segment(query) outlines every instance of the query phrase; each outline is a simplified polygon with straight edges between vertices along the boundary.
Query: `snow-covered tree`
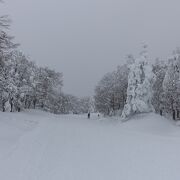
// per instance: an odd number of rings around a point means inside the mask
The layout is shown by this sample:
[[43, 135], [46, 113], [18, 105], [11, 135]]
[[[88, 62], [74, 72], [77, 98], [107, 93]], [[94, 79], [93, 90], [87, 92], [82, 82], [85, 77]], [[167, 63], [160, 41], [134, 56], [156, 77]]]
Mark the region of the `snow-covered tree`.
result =
[[9, 81], [9, 75], [10, 69], [9, 63], [11, 55], [11, 50], [18, 46], [16, 45], [18, 44], [13, 43], [13, 37], [8, 34], [7, 31], [10, 26], [10, 21], [8, 18], [8, 16], [0, 16], [0, 106], [3, 111], [5, 111], [5, 105], [9, 98], [9, 93], [8, 93], [11, 88], [14, 88], [10, 85], [12, 85]]
[[95, 97], [94, 95], [96, 109], [100, 112], [108, 116], [113, 108], [113, 88], [112, 90], [113, 85], [113, 81], [114, 77], [113, 73], [107, 73], [100, 81], [96, 87], [95, 90]]
[[52, 110], [51, 103], [53, 103], [52, 101], [56, 98], [54, 94], [57, 90], [60, 94], [63, 83], [62, 78], [62, 73], [58, 73], [46, 67], [47, 68], [39, 68], [36, 75], [38, 77], [35, 77], [35, 88], [34, 86], [35, 94], [35, 98], [39, 107], [47, 111], [51, 111]]
[[116, 71], [114, 71], [114, 80], [113, 85], [114, 101], [114, 111], [119, 111], [120, 114], [123, 109], [126, 101], [127, 95], [128, 79], [129, 70], [127, 66], [127, 64], [120, 66], [118, 66]]
[[[163, 91], [164, 89], [163, 100], [164, 108], [168, 113], [172, 113], [175, 111], [180, 111], [180, 91], [180, 55], [179, 51], [175, 51], [177, 52], [173, 55], [173, 57], [169, 59], [168, 68], [168, 69], [166, 72], [166, 74], [163, 83]], [[173, 117], [174, 119], [176, 118], [174, 117]]]
[[126, 99], [127, 92], [128, 76], [128, 70], [127, 65], [122, 65], [124, 66], [118, 66], [116, 70], [111, 73], [108, 73], [105, 75], [103, 77], [99, 82], [95, 89], [95, 94], [94, 98], [95, 102], [95, 106], [96, 110], [106, 115], [113, 115], [117, 113], [119, 111], [123, 109]]
[[154, 90], [152, 102], [154, 108], [156, 112], [156, 113], [160, 113], [162, 115], [164, 107], [163, 96], [164, 96], [163, 89], [163, 83], [165, 75], [167, 70], [167, 66], [165, 62], [166, 61], [161, 61], [158, 59], [156, 59], [155, 63], [153, 65], [153, 71], [156, 76], [156, 78], [153, 88], [153, 92]]
[[22, 52], [16, 51], [14, 51], [12, 55], [11, 67], [10, 76], [10, 80], [9, 80], [13, 86], [14, 87], [15, 87], [14, 91], [10, 92], [9, 91], [11, 107], [12, 108], [11, 111], [16, 110], [20, 111], [23, 108], [27, 108], [30, 100], [30, 95], [32, 92], [31, 84], [30, 80], [31, 74], [31, 63]]
[[60, 106], [57, 104], [63, 104], [59, 101], [64, 98], [61, 97], [62, 94], [61, 91], [63, 84], [62, 77], [62, 73], [56, 72], [48, 68], [37, 67], [34, 63], [29, 60], [22, 52], [18, 51], [14, 51], [12, 50], [18, 46], [18, 44], [13, 43], [13, 37], [8, 35], [7, 31], [10, 25], [10, 21], [7, 16], [0, 16], [0, 108], [2, 111], [6, 111], [6, 106], [9, 104], [11, 112], [16, 111], [21, 111], [22, 108], [40, 107], [44, 110], [55, 113], [59, 111]]
[[143, 46], [144, 50], [140, 53], [140, 57], [136, 59], [134, 63], [130, 65], [130, 70], [128, 80], [127, 97], [126, 104], [124, 108], [121, 116], [122, 118], [126, 118], [132, 115], [137, 113], [150, 112], [154, 110], [153, 106], [152, 105], [153, 89], [153, 85], [155, 77], [155, 76], [152, 70], [152, 66], [149, 61], [150, 61], [147, 54], [146, 45]]

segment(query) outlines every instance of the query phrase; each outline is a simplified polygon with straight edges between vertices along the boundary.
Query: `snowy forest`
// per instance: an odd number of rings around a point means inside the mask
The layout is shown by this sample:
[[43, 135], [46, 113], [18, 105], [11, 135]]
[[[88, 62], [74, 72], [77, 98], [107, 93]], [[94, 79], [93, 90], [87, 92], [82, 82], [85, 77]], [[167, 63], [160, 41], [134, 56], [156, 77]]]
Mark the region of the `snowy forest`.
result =
[[14, 43], [14, 38], [7, 33], [10, 26], [10, 21], [8, 16], [1, 16], [0, 19], [0, 97], [0, 108], [3, 112], [8, 111], [12, 112], [17, 111], [19, 112], [25, 109], [35, 108], [40, 109], [57, 114], [65, 114], [72, 113], [77, 114], [90, 112], [94, 111], [99, 112], [105, 115], [112, 116], [117, 115], [126, 118], [136, 113], [149, 112], [153, 111], [162, 115], [171, 115], [174, 120], [179, 118], [179, 107], [180, 101], [179, 97], [180, 87], [180, 51], [178, 48], [172, 53], [172, 57], [167, 60], [169, 61], [156, 59], [157, 60], [150, 59], [148, 55], [147, 45], [143, 45], [143, 49], [138, 58], [134, 58], [133, 55], [128, 55], [126, 59], [126, 64], [118, 66], [116, 70], [110, 73], [104, 75], [95, 88], [95, 93], [93, 98], [88, 97], [80, 98], [67, 94], [62, 91], [63, 83], [63, 72], [57, 72], [47, 67], [39, 67], [18, 49], [19, 44]]
[[168, 61], [156, 59], [156, 60], [149, 59], [147, 49], [147, 45], [143, 45], [143, 49], [138, 58], [134, 58], [131, 54], [127, 56], [127, 63], [122, 66], [118, 66], [116, 70], [111, 73], [107, 73], [99, 82], [95, 90], [95, 106], [98, 111], [104, 114], [109, 115], [119, 115], [123, 118], [127, 118], [127, 117], [137, 113], [155, 112], [161, 115], [167, 116], [171, 116], [175, 120], [179, 119], [179, 105], [180, 101], [179, 97], [180, 87], [180, 52], [179, 47], [174, 51]]

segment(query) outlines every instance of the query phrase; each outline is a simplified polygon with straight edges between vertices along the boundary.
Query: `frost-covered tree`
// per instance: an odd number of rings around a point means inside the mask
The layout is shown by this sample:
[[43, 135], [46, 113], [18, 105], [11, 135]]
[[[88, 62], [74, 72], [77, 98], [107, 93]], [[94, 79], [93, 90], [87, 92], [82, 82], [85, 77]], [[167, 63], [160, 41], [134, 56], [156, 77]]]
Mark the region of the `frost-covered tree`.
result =
[[134, 114], [138, 113], [149, 112], [153, 111], [152, 101], [153, 93], [153, 85], [155, 77], [155, 76], [152, 70], [152, 65], [150, 64], [146, 49], [147, 47], [148, 46], [144, 45], [143, 50], [140, 54], [140, 57], [136, 59], [134, 63], [130, 65], [130, 70], [128, 80], [127, 97], [126, 104], [124, 108], [121, 116], [122, 118], [126, 118]]
[[123, 109], [126, 99], [127, 92], [128, 76], [128, 70], [127, 65], [122, 65], [124, 66], [118, 66], [116, 70], [111, 73], [108, 73], [105, 75], [103, 77], [99, 82], [95, 89], [95, 94], [94, 98], [95, 102], [95, 106], [96, 110], [106, 115], [113, 115]]
[[39, 68], [36, 75], [38, 77], [35, 77], [35, 88], [34, 86], [35, 94], [35, 100], [38, 105], [38, 106], [47, 111], [51, 111], [52, 110], [51, 103], [53, 103], [52, 101], [56, 98], [54, 94], [57, 90], [60, 94], [63, 83], [62, 78], [62, 73], [59, 73], [52, 70], [46, 67], [47, 68]]
[[9, 81], [10, 81], [14, 88], [13, 91], [9, 92], [11, 108], [11, 111], [16, 111], [16, 110], [20, 111], [22, 108], [26, 108], [30, 106], [30, 96], [32, 92], [31, 83], [30, 79], [32, 70], [31, 69], [31, 63], [23, 53], [18, 51], [14, 51], [12, 54], [11, 68]]
[[163, 83], [165, 75], [167, 70], [167, 66], [165, 62], [163, 61], [158, 60], [160, 59], [156, 59], [155, 63], [153, 65], [153, 71], [156, 76], [156, 78], [153, 88], [153, 92], [154, 90], [152, 102], [154, 108], [156, 112], [156, 113], [160, 113], [162, 115], [164, 107], [163, 96], [164, 96], [163, 89]]
[[67, 94], [66, 96], [65, 94], [66, 100], [65, 105], [66, 111], [67, 113], [80, 114], [80, 109], [79, 98], [73, 95]]
[[[179, 51], [175, 51], [177, 52], [173, 55], [173, 57], [169, 59], [168, 65], [168, 69], [166, 72], [165, 77], [163, 83], [163, 91], [164, 89], [163, 99], [164, 109], [169, 113], [174, 113], [174, 111], [180, 111], [180, 90], [180, 55]], [[175, 116], [172, 117], [175, 119]]]
[[0, 102], [2, 111], [6, 111], [6, 105], [9, 104], [11, 112], [16, 111], [20, 111], [25, 108], [40, 108], [47, 111], [56, 113], [57, 111], [58, 105], [57, 105], [59, 98], [61, 91], [62, 85], [62, 74], [54, 71], [48, 68], [40, 68], [36, 66], [33, 62], [29, 61], [27, 57], [22, 53], [18, 51], [13, 51], [4, 62], [3, 68], [1, 68], [0, 83]]
[[0, 16], [0, 54], [1, 56], [9, 52], [9, 50], [14, 48], [17, 47], [18, 44], [13, 43], [13, 41], [11, 41], [15, 38], [13, 37], [9, 35], [8, 36], [7, 30], [10, 26], [10, 19], [9, 21], [8, 16]]
[[59, 113], [67, 114], [71, 113], [76, 114], [81, 114], [88, 113], [90, 110], [90, 112], [94, 112], [93, 105], [92, 101], [90, 97], [85, 97], [79, 98], [75, 96], [68, 94], [61, 94], [59, 97], [59, 102], [58, 104], [60, 105], [59, 109]]
[[81, 114], [85, 113], [89, 113], [87, 112], [91, 111], [91, 98], [89, 97], [81, 97], [83, 98], [79, 98], [79, 107], [80, 107], [79, 109], [80, 113], [83, 113]]
[[113, 108], [113, 87], [113, 81], [114, 77], [113, 73], [107, 73], [100, 81], [96, 87], [95, 90], [95, 94], [94, 98], [95, 100], [95, 104], [97, 111], [98, 111], [108, 116]]
[[127, 95], [128, 79], [129, 70], [126, 63], [125, 65], [124, 65], [120, 66], [118, 66], [116, 71], [114, 71], [114, 80], [113, 85], [114, 101], [114, 111], [119, 111], [120, 114], [123, 109], [126, 102]]
[[6, 106], [9, 105], [11, 112], [16, 111], [20, 111], [24, 108], [30, 108], [32, 107], [37, 108], [41, 108], [44, 110], [55, 113], [60, 112], [59, 108], [61, 107], [57, 104], [62, 104], [61, 100], [65, 99], [61, 92], [62, 86], [63, 86], [62, 73], [56, 72], [48, 68], [37, 67], [34, 63], [29, 60], [22, 52], [12, 50], [19, 45], [13, 43], [13, 37], [8, 35], [7, 31], [10, 25], [10, 21], [7, 16], [0, 16], [0, 108], [2, 111], [6, 111]]
[[17, 47], [17, 44], [13, 43], [13, 37], [8, 35], [7, 30], [10, 26], [10, 21], [8, 18], [8, 16], [0, 16], [0, 106], [3, 111], [5, 111], [5, 105], [9, 98], [9, 93], [8, 93], [11, 88], [14, 88], [10, 85], [12, 85], [9, 81], [9, 76], [10, 68], [9, 64], [11, 53], [10, 53], [13, 48]]

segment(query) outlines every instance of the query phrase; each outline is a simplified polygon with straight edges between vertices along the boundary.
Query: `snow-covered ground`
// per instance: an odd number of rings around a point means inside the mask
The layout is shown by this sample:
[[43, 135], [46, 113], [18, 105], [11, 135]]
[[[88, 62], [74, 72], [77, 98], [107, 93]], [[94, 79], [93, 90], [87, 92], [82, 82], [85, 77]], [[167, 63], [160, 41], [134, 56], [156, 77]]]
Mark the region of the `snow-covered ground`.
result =
[[110, 119], [98, 118], [95, 113], [89, 121], [86, 116], [72, 115], [60, 115], [60, 116], [38, 111], [31, 111], [20, 113], [0, 113], [0, 180], [180, 180], [180, 127], [175, 125], [173, 122], [154, 114], [148, 114], [138, 115], [126, 122], [122, 123], [114, 119]]

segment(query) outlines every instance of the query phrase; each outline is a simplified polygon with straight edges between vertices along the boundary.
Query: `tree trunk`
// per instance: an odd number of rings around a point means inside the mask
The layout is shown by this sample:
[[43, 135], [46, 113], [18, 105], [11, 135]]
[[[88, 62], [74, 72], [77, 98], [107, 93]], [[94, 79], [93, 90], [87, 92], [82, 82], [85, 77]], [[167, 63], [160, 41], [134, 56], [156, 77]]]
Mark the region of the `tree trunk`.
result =
[[176, 112], [177, 111], [173, 110], [173, 120], [176, 120]]
[[179, 120], [179, 114], [180, 116], [179, 110], [177, 110], [177, 117]]
[[25, 98], [25, 110], [27, 107], [27, 98]]
[[35, 98], [33, 101], [34, 110], [36, 108], [36, 104], [37, 100]]
[[11, 102], [10, 104], [11, 108], [10, 112], [13, 112], [13, 103]]
[[31, 103], [29, 100], [28, 105], [28, 109], [30, 109]]
[[21, 110], [20, 106], [19, 108], [18, 106], [18, 112], [22, 111]]
[[2, 104], [3, 112], [5, 112], [5, 103], [3, 102]]

